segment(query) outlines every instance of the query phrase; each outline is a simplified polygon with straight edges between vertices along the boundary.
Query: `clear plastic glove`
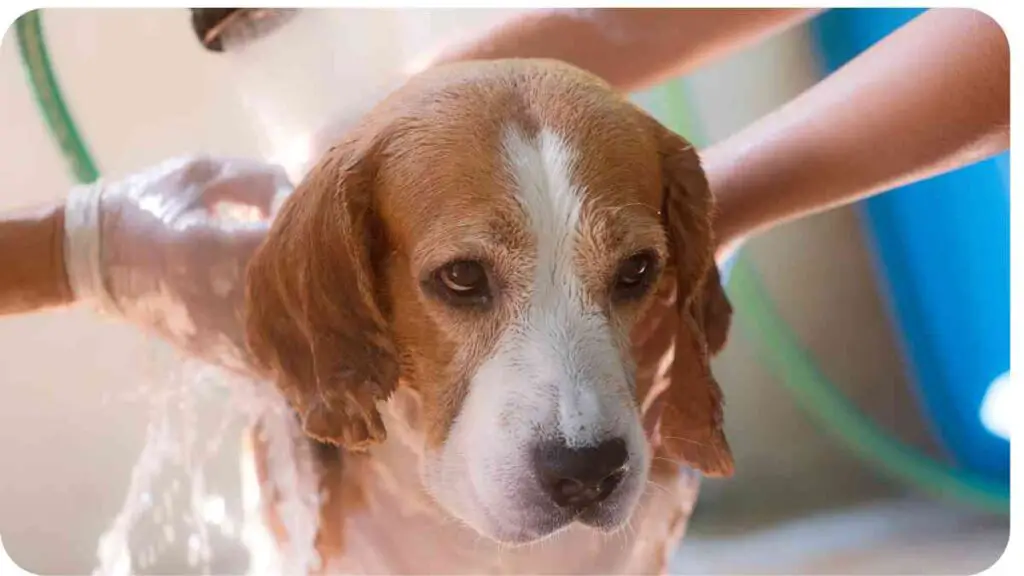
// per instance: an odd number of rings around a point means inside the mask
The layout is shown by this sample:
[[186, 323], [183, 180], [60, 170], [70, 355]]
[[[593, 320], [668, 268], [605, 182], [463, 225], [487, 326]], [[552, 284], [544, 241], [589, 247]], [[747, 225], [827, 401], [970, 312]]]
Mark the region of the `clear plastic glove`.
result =
[[249, 259], [266, 234], [275, 211], [294, 188], [282, 168], [257, 161], [231, 158], [192, 157], [175, 159], [115, 182], [99, 182], [72, 190], [65, 208], [65, 256], [69, 281], [77, 299], [87, 301], [102, 310], [153, 331], [193, 355], [232, 369], [246, 371], [243, 310], [245, 269]]

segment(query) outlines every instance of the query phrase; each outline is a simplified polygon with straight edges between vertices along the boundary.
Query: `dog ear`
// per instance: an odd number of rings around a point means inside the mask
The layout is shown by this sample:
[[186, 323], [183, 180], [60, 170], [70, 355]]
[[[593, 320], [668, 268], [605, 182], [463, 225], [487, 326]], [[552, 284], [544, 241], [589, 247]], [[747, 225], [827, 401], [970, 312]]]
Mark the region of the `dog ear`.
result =
[[660, 303], [656, 304], [652, 313], [665, 312], [674, 300], [675, 314], [665, 319], [645, 337], [643, 354], [649, 356], [658, 349], [656, 339], [667, 340], [674, 337], [670, 362], [661, 362], [662, 374], [645, 375], [656, 383], [651, 385], [651, 396], [657, 395], [657, 400], [645, 402], [654, 420], [654, 442], [672, 458], [685, 463], [709, 476], [730, 476], [733, 470], [733, 459], [723, 429], [723, 400], [720, 388], [710, 371], [710, 358], [724, 347], [731, 322], [732, 308], [722, 288], [714, 258], [712, 223], [713, 200], [698, 156], [690, 144], [652, 119], [657, 137], [662, 170], [662, 218], [668, 237], [670, 256]]
[[331, 149], [284, 203], [267, 236], [248, 265], [245, 312], [247, 342], [257, 366], [271, 377], [299, 415], [304, 431], [315, 439], [357, 450], [387, 437], [376, 403], [387, 398], [397, 385], [398, 360], [389, 329], [387, 299], [381, 271], [387, 251], [382, 224], [375, 210], [375, 164], [372, 146], [354, 137]]

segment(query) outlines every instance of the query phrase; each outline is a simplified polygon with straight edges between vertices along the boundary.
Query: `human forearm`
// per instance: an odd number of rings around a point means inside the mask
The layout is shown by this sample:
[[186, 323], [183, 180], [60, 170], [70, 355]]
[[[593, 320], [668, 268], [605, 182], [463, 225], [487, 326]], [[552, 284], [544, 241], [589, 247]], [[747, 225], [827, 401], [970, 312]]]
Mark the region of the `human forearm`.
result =
[[856, 200], [977, 161], [1006, 150], [1009, 144], [1009, 50], [1000, 26], [986, 16], [970, 10], [935, 9], [923, 14], [787, 105], [701, 155], [720, 209], [716, 231], [723, 246], [771, 225]]
[[556, 9], [530, 12], [507, 22], [466, 43], [451, 47], [434, 60], [434, 64], [466, 60], [538, 57], [559, 59], [594, 73], [622, 91], [635, 91], [651, 86], [669, 77], [683, 73], [703, 63], [812, 17], [818, 10], [800, 9], [618, 9]]
[[[647, 87], [808, 19], [819, 11], [810, 9], [552, 9], [530, 11], [511, 19], [464, 42], [448, 46], [438, 55], [424, 63], [425, 68], [463, 61], [531, 57], [558, 59], [595, 73], [623, 92], [640, 90]], [[370, 91], [343, 115], [331, 118], [324, 126], [318, 127], [312, 139], [310, 159], [296, 172], [303, 173], [372, 107], [408, 78], [402, 75], [374, 90]]]
[[22, 313], [70, 303], [74, 300], [65, 272], [63, 248], [63, 230], [64, 214], [62, 204], [53, 205], [18, 211], [0, 216], [0, 315]]

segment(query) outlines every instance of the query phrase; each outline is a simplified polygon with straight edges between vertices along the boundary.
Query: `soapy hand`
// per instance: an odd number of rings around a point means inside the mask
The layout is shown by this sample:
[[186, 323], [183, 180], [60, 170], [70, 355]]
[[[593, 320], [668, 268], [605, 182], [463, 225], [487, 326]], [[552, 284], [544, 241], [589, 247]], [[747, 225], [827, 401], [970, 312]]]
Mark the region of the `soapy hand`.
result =
[[100, 309], [145, 327], [196, 356], [236, 370], [247, 371], [242, 315], [245, 271], [248, 260], [265, 235], [278, 205], [293, 189], [283, 169], [258, 161], [234, 158], [189, 157], [175, 159], [114, 182], [100, 182], [74, 190], [68, 200], [65, 215], [67, 269], [69, 281], [77, 299], [90, 301]]

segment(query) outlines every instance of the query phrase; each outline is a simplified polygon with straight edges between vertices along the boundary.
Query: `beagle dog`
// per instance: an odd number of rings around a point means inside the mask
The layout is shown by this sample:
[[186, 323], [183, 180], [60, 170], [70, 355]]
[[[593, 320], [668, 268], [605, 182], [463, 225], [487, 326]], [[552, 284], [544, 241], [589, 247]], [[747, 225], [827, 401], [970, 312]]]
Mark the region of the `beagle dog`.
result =
[[[731, 312], [715, 269], [711, 221], [713, 202], [694, 148], [589, 73], [553, 60], [502, 60], [448, 65], [419, 74], [380, 103], [315, 165], [281, 209], [248, 268], [245, 311], [248, 345], [256, 363], [284, 395], [314, 448], [323, 496], [316, 546], [324, 573], [656, 573], [664, 571], [689, 516], [698, 470], [707, 475], [730, 475], [733, 464], [722, 429], [721, 393], [709, 370], [709, 358], [725, 344]], [[286, 540], [272, 493], [265, 493], [266, 520], [280, 541]], [[253, 455], [264, 478], [267, 454], [256, 441]]]

